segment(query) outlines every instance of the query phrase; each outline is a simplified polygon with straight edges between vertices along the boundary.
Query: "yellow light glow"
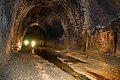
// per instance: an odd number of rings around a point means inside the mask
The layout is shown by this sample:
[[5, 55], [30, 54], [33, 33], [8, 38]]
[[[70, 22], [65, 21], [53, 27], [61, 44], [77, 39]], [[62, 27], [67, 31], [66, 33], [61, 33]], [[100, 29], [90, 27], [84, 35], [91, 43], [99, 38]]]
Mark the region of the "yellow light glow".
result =
[[20, 50], [22, 46], [21, 47], [21, 42], [19, 41], [17, 45], [17, 50]]
[[29, 43], [29, 41], [27, 40], [26, 41], [25, 39], [24, 44], [26, 47]]
[[32, 41], [31, 44], [32, 47], [35, 47], [36, 43], [35, 41]]

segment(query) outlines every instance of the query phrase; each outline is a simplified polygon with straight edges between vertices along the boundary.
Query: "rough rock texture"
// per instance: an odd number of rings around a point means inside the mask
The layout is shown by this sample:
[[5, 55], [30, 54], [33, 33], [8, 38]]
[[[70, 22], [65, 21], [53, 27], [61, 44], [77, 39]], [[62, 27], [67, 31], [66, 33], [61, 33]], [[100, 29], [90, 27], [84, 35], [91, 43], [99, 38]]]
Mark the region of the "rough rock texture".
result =
[[[1, 0], [0, 3], [0, 67], [4, 65], [2, 64], [5, 64], [7, 59], [7, 55], [5, 51], [6, 51], [5, 48], [6, 48], [6, 44], [4, 43], [3, 39], [6, 38], [6, 35], [4, 34], [3, 33], [4, 30], [2, 29], [7, 29], [6, 32], [8, 30], [7, 27], [7, 22], [5, 14], [3, 14], [4, 9], [3, 8], [3, 4]], [[4, 31], [4, 33], [5, 33], [5, 32]]]
[[116, 20], [111, 23], [113, 32], [114, 34], [115, 47], [115, 50], [118, 56], [120, 56], [120, 19], [118, 19]]
[[[0, 19], [1, 17], [0, 24], [0, 28], [1, 32], [0, 39], [1, 43], [0, 44], [0, 48], [2, 48], [0, 52], [0, 57], [6, 57], [6, 55], [10, 56], [10, 53], [13, 53], [17, 51], [17, 47], [22, 44], [22, 40], [24, 36], [19, 34], [21, 31], [19, 30], [23, 30], [24, 33], [24, 31], [23, 27], [21, 27], [27, 14], [28, 14], [30, 10], [36, 7], [36, 6], [41, 8], [39, 9], [43, 9], [40, 7], [46, 7], [50, 9], [57, 15], [57, 19], [60, 20], [61, 23], [64, 30], [64, 35], [55, 42], [52, 42], [54, 43], [49, 45], [53, 45], [57, 44], [55, 47], [60, 44], [64, 44], [65, 42], [65, 45], [62, 45], [67, 49], [86, 51], [94, 51], [94, 50], [98, 52], [115, 52], [116, 49], [119, 51], [119, 31], [117, 31], [118, 34], [117, 41], [118, 39], [117, 43], [116, 42], [116, 33], [110, 29], [109, 28], [112, 25], [111, 22], [114, 21], [119, 18], [120, 6], [119, 7], [120, 1], [118, 0], [114, 0], [116, 1], [110, 0], [0, 0], [0, 13], [1, 11]], [[54, 14], [49, 14], [49, 16], [47, 16], [50, 20], [51, 23], [53, 19], [54, 21]], [[0, 64], [2, 65], [2, 63], [6, 60], [6, 58], [2, 58], [4, 59]], [[117, 49], [115, 45], [118, 44]], [[44, 16], [40, 16], [43, 18], [44, 18]], [[29, 25], [25, 27], [26, 29]], [[33, 21], [35, 20], [33, 19], [32, 19]], [[109, 29], [107, 30], [106, 30], [107, 28]], [[112, 33], [114, 32], [115, 34]], [[90, 50], [89, 48], [90, 46]]]
[[58, 68], [54, 65], [51, 63], [50, 63], [47, 61], [37, 56], [30, 55], [30, 53], [25, 52], [27, 53], [22, 54], [24, 53], [18, 53], [13, 56], [9, 61], [9, 63], [3, 68], [5, 69], [0, 70], [0, 80], [77, 80], [74, 77], [65, 72]]
[[89, 42], [88, 50], [93, 51], [91, 52], [104, 53], [114, 53], [115, 51], [115, 47], [114, 34], [112, 29], [108, 29], [104, 30], [106, 29], [102, 29], [98, 31], [93, 35], [91, 35], [89, 39], [90, 39]]
[[[86, 53], [84, 52], [91, 54], [90, 52], [100, 54], [108, 54], [106, 53], [113, 55], [115, 54], [116, 56], [120, 57], [120, 7], [120, 1], [118, 0], [0, 0], [0, 69], [1, 67], [0, 74], [0, 80], [75, 80], [75, 78], [69, 74], [63, 71], [56, 66], [41, 58], [39, 58], [35, 56], [20, 53], [16, 53], [21, 46], [26, 33], [35, 25], [36, 26], [43, 30], [43, 34], [42, 32], [40, 32], [43, 37], [46, 37], [42, 39], [45, 43], [45, 44], [51, 48], [56, 49], [63, 49], [68, 51], [72, 51], [76, 50], [80, 51], [78, 55], [83, 52]], [[94, 64], [94, 61], [90, 62], [95, 66], [91, 68], [93, 72], [96, 67], [96, 72], [94, 73], [98, 73], [97, 70], [96, 66], [100, 67], [99, 70], [104, 73], [101, 75], [107, 74], [105, 75], [109, 80], [109, 78], [108, 73], [101, 71], [102, 65], [98, 62], [95, 60], [97, 64]], [[119, 78], [119, 69], [117, 69], [117, 73], [113, 74], [113, 70], [110, 70], [111, 76]], [[104, 66], [107, 70], [109, 73], [109, 69], [105, 64]], [[49, 31], [50, 29], [52, 33], [52, 37], [50, 33], [49, 35]], [[110, 62], [114, 65], [115, 63], [113, 62], [109, 59]], [[90, 67], [90, 63], [86, 63], [88, 64], [86, 65]], [[81, 65], [80, 66], [84, 68], [85, 66]], [[110, 79], [114, 79], [115, 78], [110, 78]], [[61, 34], [63, 35], [59, 35], [59, 33]], [[78, 65], [77, 70], [79, 67]], [[86, 58], [88, 58], [87, 55]], [[55, 35], [56, 37], [53, 36]]]

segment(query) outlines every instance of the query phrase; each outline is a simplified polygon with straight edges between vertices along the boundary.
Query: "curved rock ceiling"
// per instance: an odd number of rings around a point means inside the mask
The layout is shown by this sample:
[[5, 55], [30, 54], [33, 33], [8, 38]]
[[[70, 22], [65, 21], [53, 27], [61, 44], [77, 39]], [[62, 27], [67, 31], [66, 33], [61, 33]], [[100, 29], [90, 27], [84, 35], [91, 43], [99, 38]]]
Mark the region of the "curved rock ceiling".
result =
[[[47, 26], [51, 26], [49, 27], [56, 31], [55, 32], [56, 34], [60, 34], [59, 37], [58, 44], [64, 43], [61, 45], [65, 46], [65, 44], [67, 49], [76, 49], [84, 51], [94, 46], [96, 50], [114, 52], [115, 44], [116, 44], [114, 40], [114, 33], [111, 28], [111, 22], [114, 21], [119, 18], [120, 14], [120, 1], [118, 0], [69, 0], [1, 0], [0, 3], [1, 13], [0, 18], [1, 18], [0, 22], [1, 38], [0, 36], [1, 44], [0, 42], [1, 48], [1, 52], [4, 53], [8, 54], [17, 51], [15, 46], [18, 46], [18, 43], [22, 43], [22, 40], [28, 28], [35, 23], [38, 23], [35, 25], [39, 25], [40, 28], [46, 31]], [[60, 26], [56, 29], [56, 24]], [[100, 29], [97, 33], [96, 29]], [[105, 46], [100, 44], [102, 43], [106, 45]], [[105, 30], [101, 30], [102, 27]], [[91, 33], [96, 35], [91, 35]], [[103, 47], [102, 49], [100, 48]]]

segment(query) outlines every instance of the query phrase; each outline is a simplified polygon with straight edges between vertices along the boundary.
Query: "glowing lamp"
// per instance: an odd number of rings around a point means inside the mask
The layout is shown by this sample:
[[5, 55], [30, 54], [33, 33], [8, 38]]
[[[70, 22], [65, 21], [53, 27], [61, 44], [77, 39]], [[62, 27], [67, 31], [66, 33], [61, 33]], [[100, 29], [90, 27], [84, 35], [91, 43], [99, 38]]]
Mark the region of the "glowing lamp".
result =
[[32, 47], [34, 48], [36, 44], [36, 42], [34, 41], [32, 41], [31, 44]]
[[29, 41], [27, 40], [26, 41], [25, 39], [24, 44], [26, 47], [29, 43]]

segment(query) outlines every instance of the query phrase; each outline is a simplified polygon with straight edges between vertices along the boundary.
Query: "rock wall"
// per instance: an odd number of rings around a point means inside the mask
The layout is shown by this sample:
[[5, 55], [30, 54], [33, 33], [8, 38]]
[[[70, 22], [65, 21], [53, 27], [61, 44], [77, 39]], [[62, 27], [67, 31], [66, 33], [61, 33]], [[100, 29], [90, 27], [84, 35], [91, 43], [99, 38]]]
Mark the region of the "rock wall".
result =
[[89, 42], [88, 51], [92, 51], [94, 53], [100, 53], [104, 54], [109, 53], [114, 53], [115, 51], [115, 47], [114, 34], [112, 29], [110, 28], [106, 29], [103, 29], [97, 30], [95, 34], [90, 36], [89, 37]]
[[[12, 54], [12, 52], [15, 52], [16, 44], [16, 35], [18, 34], [16, 34], [18, 23], [19, 25], [19, 21], [21, 18], [20, 14], [19, 16], [18, 14], [22, 13], [18, 11], [23, 11], [19, 9], [21, 9], [20, 5], [24, 8], [25, 7], [21, 5], [23, 3], [19, 0], [17, 3], [17, 0], [0, 0], [0, 15], [1, 13], [0, 17], [1, 21], [0, 19], [0, 34], [1, 32], [0, 37], [0, 42], [1, 40], [0, 47], [1, 47], [0, 51], [1, 49], [0, 54], [0, 60], [1, 58], [0, 63], [0, 65], [3, 66], [3, 65], [8, 59]], [[23, 15], [22, 16], [23, 18]]]
[[[110, 0], [111, 1], [105, 0], [106, 1], [100, 0], [60, 0], [62, 1], [56, 0], [49, 1], [47, 0], [0, 0], [0, 19], [1, 17], [0, 24], [0, 59], [2, 59], [0, 63], [1, 66], [6, 60], [10, 53], [16, 52], [16, 46], [18, 46], [18, 42], [21, 42], [21, 37], [24, 37], [18, 35], [19, 29], [18, 29], [21, 25], [24, 18], [31, 9], [35, 6], [41, 6], [39, 5], [50, 7], [55, 10], [58, 15], [63, 27], [65, 35], [60, 39], [64, 41], [65, 41], [69, 42], [66, 44], [68, 49], [77, 50], [84, 51], [82, 52], [89, 51], [101, 52], [104, 53], [115, 52], [115, 50], [120, 51], [120, 46], [119, 48], [120, 42], [120, 33], [119, 29], [117, 28], [118, 30], [111, 29], [105, 30], [108, 28], [109, 28], [111, 21], [116, 19], [119, 18], [119, 1], [117, 0], [117, 2]], [[116, 38], [116, 33], [114, 32], [117, 32], [117, 49], [116, 46], [115, 40]], [[110, 4], [114, 2], [116, 4]], [[114, 12], [114, 14], [111, 13]], [[110, 13], [109, 11], [110, 9]], [[94, 36], [93, 34], [94, 32]]]
[[[7, 29], [7, 18], [4, 13], [3, 3], [2, 0], [0, 1], [0, 67], [2, 67], [6, 62], [7, 61], [7, 55], [5, 51], [6, 45], [5, 42], [2, 40], [6, 38], [6, 35], [4, 34], [5, 32], [4, 31], [7, 31], [8, 29]], [[4, 32], [4, 33], [3, 33]]]
[[116, 55], [119, 56], [120, 56], [120, 18], [117, 19], [111, 22], [112, 29], [114, 34], [114, 39], [115, 43]]

